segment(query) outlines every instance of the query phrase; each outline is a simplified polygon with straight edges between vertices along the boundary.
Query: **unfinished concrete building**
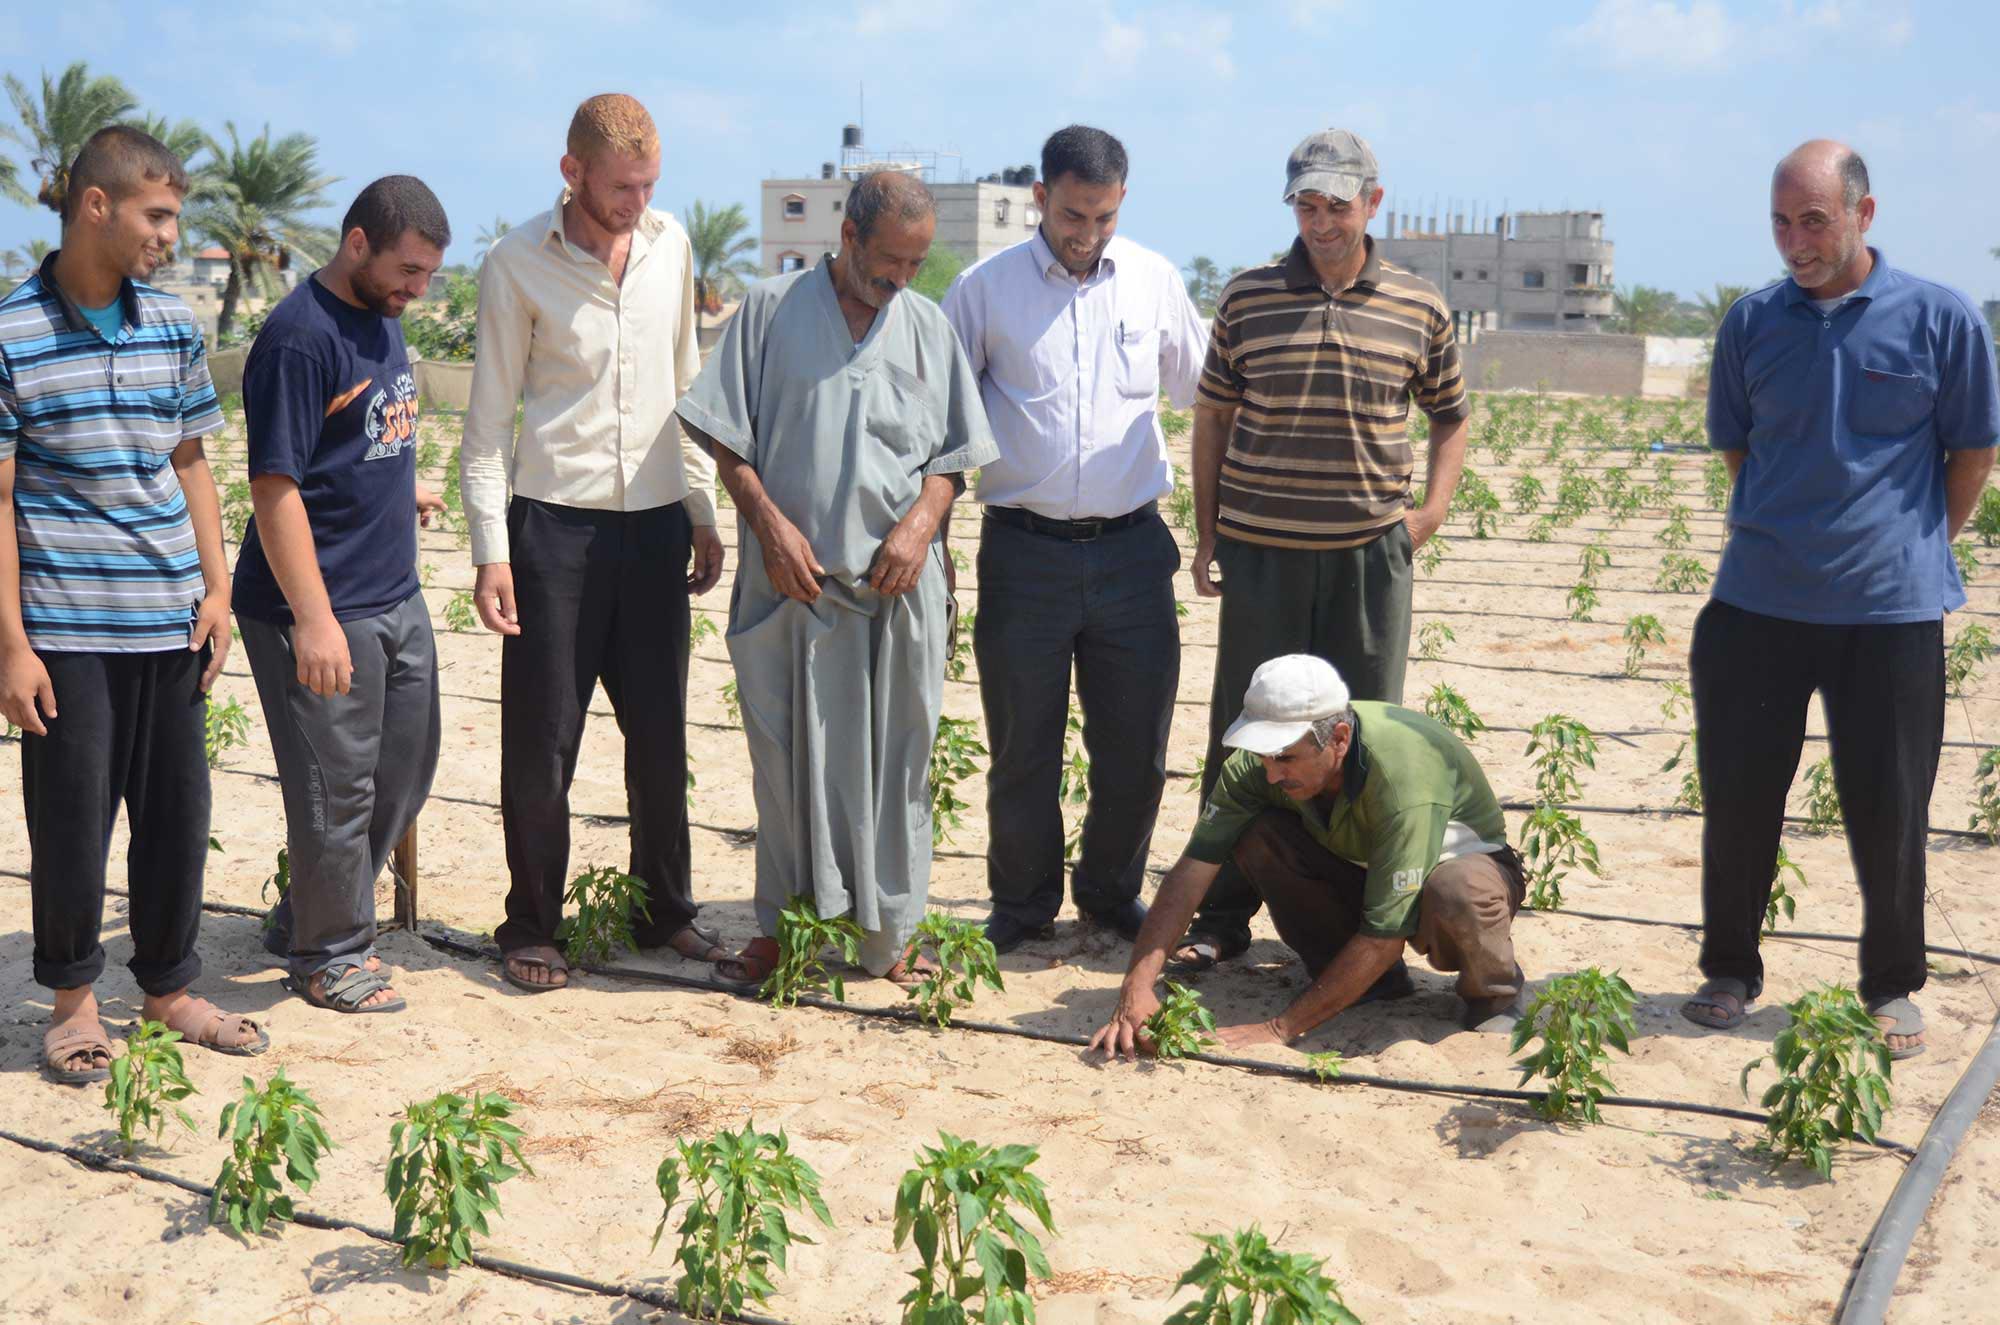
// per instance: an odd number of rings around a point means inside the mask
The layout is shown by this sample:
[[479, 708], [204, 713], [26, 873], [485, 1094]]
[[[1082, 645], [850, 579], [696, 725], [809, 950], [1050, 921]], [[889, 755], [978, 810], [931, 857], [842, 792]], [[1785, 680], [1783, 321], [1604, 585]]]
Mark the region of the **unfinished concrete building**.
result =
[[818, 177], [765, 179], [761, 186], [761, 263], [764, 274], [776, 274], [815, 264], [823, 253], [838, 250], [843, 205], [854, 182], [868, 172], [886, 169], [904, 171], [922, 178], [936, 198], [937, 220], [935, 246], [950, 250], [969, 264], [1029, 238], [1040, 221], [1032, 193], [1034, 168], [1025, 165], [973, 180], [941, 180], [940, 173], [959, 173], [957, 154], [924, 150], [874, 151], [863, 146], [860, 126], [844, 126], [839, 161], [823, 163]]
[[1376, 239], [1383, 257], [1436, 284], [1458, 319], [1461, 338], [1472, 339], [1480, 330], [1598, 332], [1614, 311], [1614, 243], [1605, 237], [1603, 212], [1581, 211], [1501, 213], [1488, 224], [1468, 223], [1465, 212], [1426, 216], [1384, 210], [1386, 236]]

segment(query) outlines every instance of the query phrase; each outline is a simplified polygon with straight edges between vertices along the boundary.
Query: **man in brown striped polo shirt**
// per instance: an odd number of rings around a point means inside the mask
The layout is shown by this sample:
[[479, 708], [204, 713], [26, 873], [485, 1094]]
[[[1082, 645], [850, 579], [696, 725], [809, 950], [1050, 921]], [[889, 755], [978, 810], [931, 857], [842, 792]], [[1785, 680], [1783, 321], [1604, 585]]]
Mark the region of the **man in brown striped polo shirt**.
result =
[[[1285, 196], [1299, 235], [1282, 262], [1245, 271], [1230, 282], [1219, 304], [1199, 389], [1193, 443], [1193, 479], [1199, 538], [1191, 570], [1198, 593], [1222, 598], [1203, 794], [1205, 803], [1223, 763], [1222, 734], [1236, 717], [1254, 669], [1273, 656], [1307, 652], [1331, 661], [1359, 699], [1401, 704], [1408, 648], [1413, 552], [1440, 527], [1462, 468], [1469, 411], [1449, 309], [1434, 286], [1381, 259], [1365, 232], [1383, 197], [1373, 152], [1359, 136], [1335, 128], [1310, 135], [1290, 155]], [[1226, 866], [1175, 956], [1181, 969], [1205, 967], [1246, 949], [1257, 895]], [[1405, 430], [1412, 397], [1432, 422], [1426, 492], [1422, 506], [1411, 505], [1412, 450]], [[1410, 985], [1399, 962], [1377, 987], [1382, 994]]]

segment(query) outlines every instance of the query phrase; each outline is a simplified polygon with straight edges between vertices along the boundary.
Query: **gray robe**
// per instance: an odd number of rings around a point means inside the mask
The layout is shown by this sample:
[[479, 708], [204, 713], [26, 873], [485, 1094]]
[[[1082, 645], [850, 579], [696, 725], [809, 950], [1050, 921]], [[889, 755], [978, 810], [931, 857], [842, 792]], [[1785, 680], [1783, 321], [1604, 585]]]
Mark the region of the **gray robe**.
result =
[[882, 309], [862, 343], [853, 343], [825, 263], [755, 284], [677, 412], [684, 420], [752, 465], [773, 502], [807, 539], [826, 575], [818, 601], [807, 606], [772, 588], [758, 541], [740, 517], [737, 573], [726, 640], [735, 669], [757, 804], [756, 909], [761, 932], [775, 936], [778, 911], [809, 888], [823, 917], [850, 912], [866, 936], [862, 965], [879, 976], [898, 959], [926, 907], [932, 856], [928, 763], [941, 708], [948, 611], [943, 546], [935, 541], [917, 587], [887, 598], [866, 583], [878, 548], [919, 497], [925, 478], [971, 470], [997, 457], [972, 369], [942, 311], [921, 295], [904, 292]]

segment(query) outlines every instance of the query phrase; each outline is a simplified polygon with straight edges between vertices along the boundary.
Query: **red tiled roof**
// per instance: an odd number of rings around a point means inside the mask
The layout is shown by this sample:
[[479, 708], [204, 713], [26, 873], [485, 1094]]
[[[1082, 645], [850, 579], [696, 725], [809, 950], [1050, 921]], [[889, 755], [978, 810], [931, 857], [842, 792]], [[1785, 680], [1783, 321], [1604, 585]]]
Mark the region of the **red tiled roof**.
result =
[[195, 255], [197, 259], [226, 261], [229, 256], [227, 250], [219, 246], [211, 246], [203, 249]]

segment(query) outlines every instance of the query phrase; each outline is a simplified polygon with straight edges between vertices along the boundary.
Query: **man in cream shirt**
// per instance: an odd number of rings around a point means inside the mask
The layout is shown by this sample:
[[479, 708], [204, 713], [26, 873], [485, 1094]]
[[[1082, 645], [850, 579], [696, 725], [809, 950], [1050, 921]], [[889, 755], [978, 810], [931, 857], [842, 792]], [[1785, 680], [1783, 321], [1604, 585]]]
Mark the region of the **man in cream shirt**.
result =
[[666, 945], [701, 961], [725, 955], [712, 934], [694, 925], [686, 796], [685, 708], [691, 596], [716, 584], [724, 556], [715, 529], [713, 461], [683, 437], [672, 409], [698, 372], [690, 241], [672, 217], [648, 207], [660, 170], [660, 142], [651, 116], [630, 96], [608, 93], [583, 102], [570, 124], [557, 206], [514, 229], [488, 254], [481, 271], [475, 376], [461, 444], [461, 484], [477, 575], [474, 600], [484, 626], [502, 636], [502, 816], [511, 881], [504, 922], [496, 932], [509, 982], [536, 993], [565, 985], [569, 974], [555, 940], [569, 866], [568, 796], [591, 692], [602, 681], [623, 734], [631, 835], [630, 873], [645, 882], [648, 915], [633, 918], [640, 947]]

